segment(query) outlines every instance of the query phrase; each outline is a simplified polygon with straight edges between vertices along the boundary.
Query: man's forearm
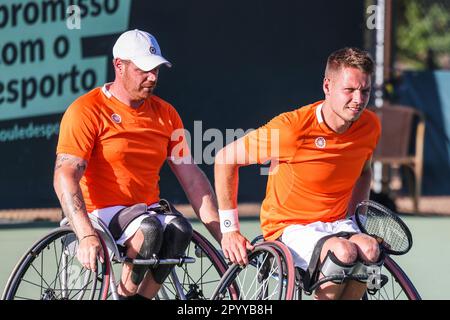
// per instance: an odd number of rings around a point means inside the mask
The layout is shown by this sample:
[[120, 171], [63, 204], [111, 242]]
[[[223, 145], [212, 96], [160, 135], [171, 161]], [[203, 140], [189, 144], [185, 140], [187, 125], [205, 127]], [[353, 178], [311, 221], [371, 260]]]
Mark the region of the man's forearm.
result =
[[353, 189], [352, 196], [349, 203], [348, 212], [351, 216], [355, 213], [356, 207], [362, 200], [369, 200], [372, 175], [372, 170], [365, 170], [361, 175], [357, 181]]
[[211, 185], [206, 176], [200, 168], [196, 168], [191, 175], [189, 181], [184, 181], [183, 187], [190, 203], [191, 203], [195, 213], [215, 239], [220, 243], [221, 238], [219, 216], [218, 218], [217, 200]]
[[57, 181], [55, 183], [55, 189], [62, 208], [63, 212], [68, 219], [74, 231], [79, 238], [89, 234], [94, 234], [95, 231], [88, 217], [85, 204], [80, 187], [77, 183], [71, 182], [62, 177]]
[[204, 173], [199, 169], [194, 176], [191, 183], [187, 186], [185, 191], [194, 210], [199, 217], [203, 222], [218, 221], [217, 210], [217, 201], [212, 187]]
[[219, 164], [215, 163], [215, 186], [217, 194], [219, 208], [223, 210], [232, 209], [237, 208], [237, 203], [238, 185], [239, 177], [238, 172], [239, 166], [235, 164]]
[[88, 217], [84, 200], [79, 184], [79, 182], [85, 171], [87, 166], [87, 162], [80, 158], [67, 154], [58, 154], [55, 165], [54, 178], [54, 188], [61, 205], [63, 212], [68, 219], [74, 231], [79, 238], [89, 234], [93, 234], [95, 231]]

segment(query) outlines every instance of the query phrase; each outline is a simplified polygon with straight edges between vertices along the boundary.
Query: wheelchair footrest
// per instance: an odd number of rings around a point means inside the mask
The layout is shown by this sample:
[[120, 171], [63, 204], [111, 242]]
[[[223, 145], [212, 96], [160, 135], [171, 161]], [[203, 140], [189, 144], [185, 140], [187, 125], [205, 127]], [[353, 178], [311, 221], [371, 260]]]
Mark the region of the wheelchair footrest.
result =
[[379, 282], [378, 279], [374, 279], [375, 281], [375, 283], [371, 283], [370, 287], [368, 284], [368, 288], [367, 291], [370, 295], [374, 295], [375, 294], [388, 283], [388, 277], [385, 275], [381, 274], [380, 277]]
[[131, 263], [137, 265], [147, 265], [151, 266], [156, 267], [159, 265], [181, 265], [185, 263], [195, 263], [196, 259], [195, 258], [186, 256], [178, 258], [168, 259], [160, 259], [155, 256], [155, 257], [148, 259], [134, 259], [127, 257], [124, 258], [124, 262]]

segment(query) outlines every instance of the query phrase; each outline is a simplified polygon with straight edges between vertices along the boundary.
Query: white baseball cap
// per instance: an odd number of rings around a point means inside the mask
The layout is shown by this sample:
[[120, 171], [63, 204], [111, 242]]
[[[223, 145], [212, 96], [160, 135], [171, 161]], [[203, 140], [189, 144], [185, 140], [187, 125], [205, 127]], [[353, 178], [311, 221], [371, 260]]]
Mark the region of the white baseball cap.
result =
[[134, 30], [127, 31], [120, 35], [113, 48], [113, 54], [114, 58], [119, 58], [125, 60], [130, 60], [140, 69], [144, 71], [149, 71], [162, 64], [164, 64], [171, 68], [172, 64], [162, 57], [160, 48], [155, 37], [147, 32], [136, 29]]

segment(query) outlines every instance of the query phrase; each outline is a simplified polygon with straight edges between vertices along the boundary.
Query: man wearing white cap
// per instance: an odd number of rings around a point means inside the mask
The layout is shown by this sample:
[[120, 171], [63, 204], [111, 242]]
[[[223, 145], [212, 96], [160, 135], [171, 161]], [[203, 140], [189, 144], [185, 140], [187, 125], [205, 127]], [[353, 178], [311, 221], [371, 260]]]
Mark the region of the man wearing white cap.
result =
[[[95, 270], [97, 257], [103, 259], [102, 247], [89, 218], [88, 214], [98, 217], [107, 225], [119, 245], [125, 246], [128, 258], [147, 259], [155, 255], [161, 258], [172, 258], [182, 255], [191, 238], [192, 229], [188, 221], [170, 204], [159, 197], [159, 171], [166, 160], [182, 186], [196, 213], [220, 244], [221, 235], [215, 197], [211, 186], [205, 175], [193, 162], [185, 139], [182, 120], [172, 105], [152, 94], [157, 82], [160, 65], [172, 66], [163, 56], [156, 40], [151, 34], [138, 30], [131, 30], [124, 33], [119, 37], [113, 48], [115, 80], [91, 91], [75, 100], [66, 111], [61, 123], [54, 177], [54, 187], [64, 212], [68, 218], [79, 240], [78, 260], [86, 269]], [[120, 298], [153, 298], [170, 271], [170, 266], [160, 266], [149, 271], [148, 267], [125, 263], [118, 291]]]

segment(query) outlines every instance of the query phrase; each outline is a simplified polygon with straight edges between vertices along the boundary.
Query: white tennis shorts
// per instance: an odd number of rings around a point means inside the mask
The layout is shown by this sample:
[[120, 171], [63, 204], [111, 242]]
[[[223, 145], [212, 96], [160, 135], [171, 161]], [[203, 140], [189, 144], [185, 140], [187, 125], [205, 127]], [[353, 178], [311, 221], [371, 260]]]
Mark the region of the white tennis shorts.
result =
[[[123, 246], [126, 241], [134, 235], [140, 226], [142, 220], [151, 215], [149, 214], [143, 214], [133, 220], [127, 227], [123, 232], [122, 236], [115, 242], [119, 245]], [[112, 206], [114, 207], [109, 207], [95, 210], [90, 213], [100, 219], [107, 226], [118, 211], [126, 207], [124, 206]], [[162, 225], [164, 230], [169, 222], [177, 216], [174, 215], [156, 214]], [[155, 207], [159, 205], [158, 203], [155, 203], [151, 205], [150, 204], [149, 209]]]
[[333, 222], [316, 222], [305, 225], [291, 225], [285, 228], [281, 238], [281, 241], [288, 246], [293, 256], [295, 265], [305, 270], [308, 268], [316, 243], [323, 237], [340, 232], [355, 232], [360, 233], [359, 229], [354, 221], [350, 219], [344, 219]]

